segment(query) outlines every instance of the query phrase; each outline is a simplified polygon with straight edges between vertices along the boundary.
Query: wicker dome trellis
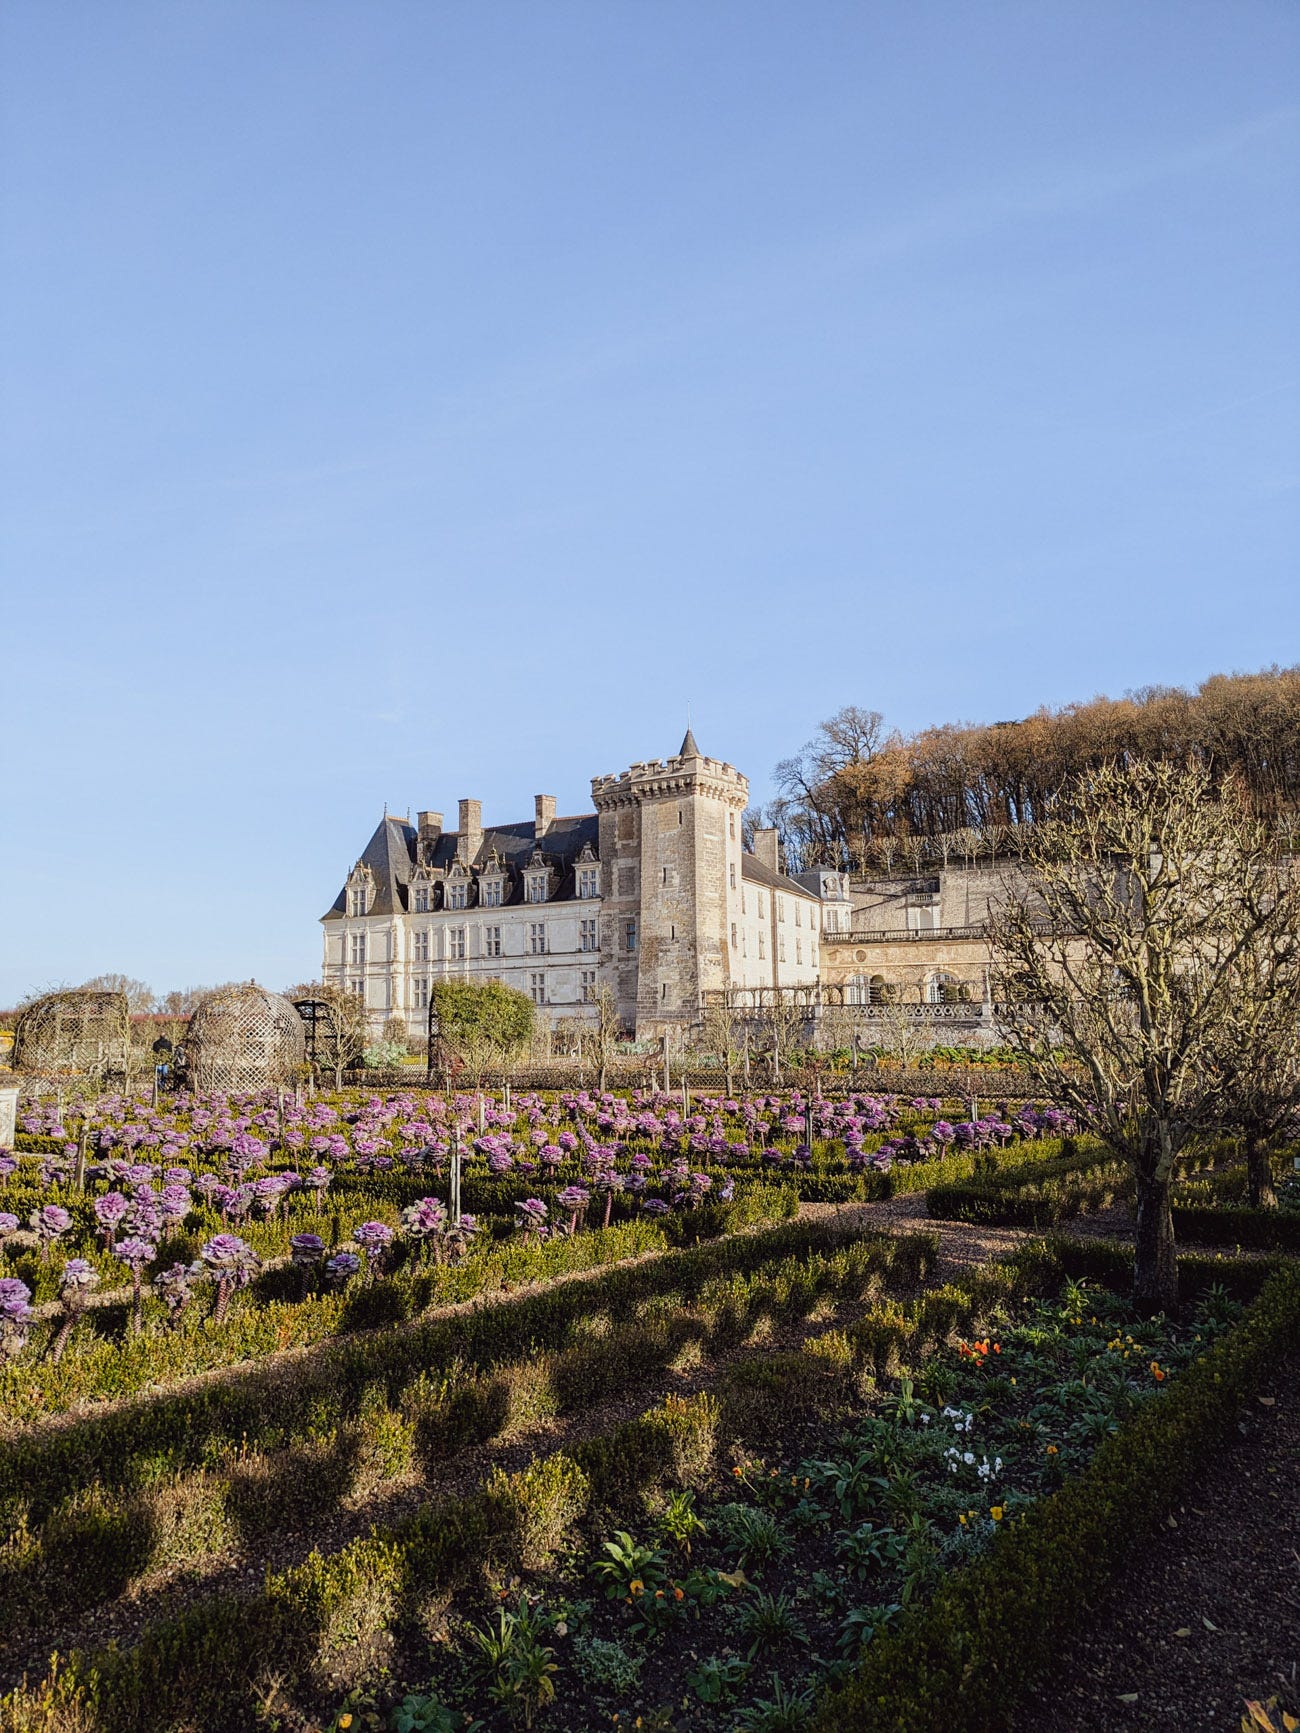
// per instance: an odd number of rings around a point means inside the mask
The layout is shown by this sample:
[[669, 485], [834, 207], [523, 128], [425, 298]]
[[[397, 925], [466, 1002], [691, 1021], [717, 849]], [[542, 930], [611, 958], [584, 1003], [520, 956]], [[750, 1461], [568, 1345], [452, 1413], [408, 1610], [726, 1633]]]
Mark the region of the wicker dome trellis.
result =
[[202, 1091], [248, 1092], [297, 1080], [304, 1061], [305, 1048], [303, 1024], [292, 1002], [251, 982], [218, 990], [202, 1000], [190, 1019], [183, 1042], [186, 1081], [191, 1088]]
[[108, 989], [84, 988], [55, 991], [42, 996], [21, 1009], [15, 1027], [13, 1066], [14, 1070], [49, 1077], [91, 1075], [103, 1080], [116, 1076], [124, 1081], [129, 1077], [131, 1048], [131, 1020], [129, 1003], [124, 992]]

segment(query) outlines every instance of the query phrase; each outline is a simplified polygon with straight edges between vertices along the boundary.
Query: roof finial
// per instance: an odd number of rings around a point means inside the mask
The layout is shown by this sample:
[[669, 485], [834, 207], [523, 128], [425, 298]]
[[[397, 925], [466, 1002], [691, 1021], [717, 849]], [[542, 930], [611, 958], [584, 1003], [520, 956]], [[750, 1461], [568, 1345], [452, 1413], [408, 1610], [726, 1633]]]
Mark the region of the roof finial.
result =
[[688, 757], [701, 757], [689, 720], [689, 710], [688, 712], [688, 724], [686, 733], [677, 757], [683, 758]]

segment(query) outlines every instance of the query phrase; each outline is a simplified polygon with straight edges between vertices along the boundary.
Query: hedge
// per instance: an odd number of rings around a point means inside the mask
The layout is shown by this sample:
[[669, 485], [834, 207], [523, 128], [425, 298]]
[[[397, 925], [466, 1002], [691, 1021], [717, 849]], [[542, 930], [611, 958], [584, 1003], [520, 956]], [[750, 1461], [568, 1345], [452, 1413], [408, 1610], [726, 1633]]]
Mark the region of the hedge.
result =
[[970, 1733], [991, 1733], [1020, 1723], [1015, 1712], [1028, 1692], [1058, 1658], [1060, 1642], [1093, 1605], [1140, 1540], [1161, 1520], [1188, 1481], [1232, 1432], [1240, 1404], [1257, 1389], [1300, 1330], [1300, 1267], [1285, 1265], [1274, 1270], [1245, 1318], [1182, 1374], [1175, 1384], [1101, 1445], [1087, 1469], [997, 1537], [989, 1556], [944, 1580], [931, 1601], [872, 1644], [854, 1681], [824, 1699], [813, 1723], [813, 1732], [940, 1733], [958, 1723]]
[[[494, 1355], [471, 1367], [462, 1359], [417, 1378], [390, 1407], [380, 1394], [352, 1419], [267, 1455], [249, 1455], [245, 1439], [193, 1475], [157, 1478], [157, 1459], [148, 1462], [154, 1483], [125, 1497], [95, 1485], [73, 1493], [34, 1532], [29, 1520], [6, 1551], [7, 1592], [0, 1606], [0, 1630], [32, 1625], [70, 1603], [83, 1609], [114, 1596], [147, 1571], [180, 1565], [239, 1536], [246, 1545], [279, 1528], [317, 1519], [338, 1500], [393, 1478], [417, 1456], [427, 1470], [461, 1451], [553, 1416], [575, 1412], [662, 1372], [688, 1344], [713, 1352], [743, 1341], [762, 1317], [797, 1321], [823, 1302], [860, 1301], [895, 1277], [912, 1282], [928, 1273], [938, 1253], [933, 1235], [864, 1238], [828, 1251], [797, 1250], [789, 1256], [642, 1300], [641, 1312], [602, 1313], [602, 1330], [559, 1347], [543, 1345], [525, 1327], [495, 1343]], [[330, 1414], [329, 1404], [317, 1404], [318, 1425]]]
[[[688, 1298], [719, 1277], [761, 1269], [768, 1262], [827, 1250], [845, 1236], [834, 1221], [794, 1222], [620, 1265], [595, 1276], [477, 1305], [449, 1317], [436, 1317], [325, 1343], [282, 1363], [247, 1366], [181, 1391], [143, 1395], [102, 1414], [92, 1412], [0, 1437], [0, 1511], [24, 1510], [37, 1522], [67, 1493], [95, 1483], [127, 1489], [175, 1470], [197, 1466], [244, 1440], [250, 1449], [274, 1449], [303, 1433], [317, 1404], [327, 1403], [336, 1421], [351, 1418], [378, 1395], [391, 1406], [422, 1373], [457, 1362], [467, 1368], [489, 1365], [532, 1347], [560, 1347], [583, 1321], [600, 1314], [616, 1320], [657, 1294]], [[916, 1257], [909, 1247], [934, 1241], [901, 1241], [897, 1258]]]

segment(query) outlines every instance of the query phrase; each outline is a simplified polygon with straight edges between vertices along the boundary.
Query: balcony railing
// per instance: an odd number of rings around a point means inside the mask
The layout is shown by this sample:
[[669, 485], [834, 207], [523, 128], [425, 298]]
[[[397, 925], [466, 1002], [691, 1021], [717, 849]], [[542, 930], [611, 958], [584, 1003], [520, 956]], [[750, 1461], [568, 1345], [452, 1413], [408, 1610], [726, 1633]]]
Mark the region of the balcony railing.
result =
[[917, 942], [947, 939], [978, 939], [986, 937], [986, 927], [983, 923], [919, 929], [864, 930], [848, 932], [824, 930], [822, 934], [822, 945], [839, 945], [870, 944], [886, 942]]

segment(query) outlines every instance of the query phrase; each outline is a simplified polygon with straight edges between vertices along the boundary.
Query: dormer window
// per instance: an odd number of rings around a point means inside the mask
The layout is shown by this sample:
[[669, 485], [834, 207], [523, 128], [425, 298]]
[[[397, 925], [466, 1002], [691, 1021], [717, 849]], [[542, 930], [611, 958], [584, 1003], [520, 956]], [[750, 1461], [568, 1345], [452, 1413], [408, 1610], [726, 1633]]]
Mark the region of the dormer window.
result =
[[450, 909], [459, 910], [465, 909], [468, 904], [468, 886], [463, 882], [451, 882], [446, 886], [445, 895], [445, 906]]
[[598, 897], [599, 893], [599, 870], [597, 866], [579, 868], [577, 876], [577, 889], [579, 898], [585, 899]]
[[544, 870], [527, 873], [525, 879], [525, 900], [531, 903], [544, 903], [547, 899], [549, 874]]
[[431, 903], [429, 886], [425, 884], [419, 884], [414, 888], [413, 897], [413, 912], [422, 913], [430, 912]]
[[352, 916], [363, 916], [367, 914], [372, 901], [373, 879], [369, 869], [359, 863], [349, 878], [347, 892], [347, 913]]
[[504, 882], [502, 877], [498, 875], [485, 878], [480, 881], [479, 896], [480, 905], [484, 907], [501, 907], [504, 901]]

